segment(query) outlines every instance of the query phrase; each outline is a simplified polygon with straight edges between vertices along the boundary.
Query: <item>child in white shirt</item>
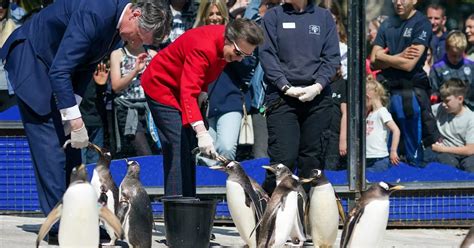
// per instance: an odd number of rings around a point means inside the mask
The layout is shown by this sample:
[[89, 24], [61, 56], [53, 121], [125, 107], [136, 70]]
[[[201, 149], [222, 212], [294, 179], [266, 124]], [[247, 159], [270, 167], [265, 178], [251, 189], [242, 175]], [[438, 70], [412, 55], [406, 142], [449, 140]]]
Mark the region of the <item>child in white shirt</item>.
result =
[[[368, 76], [366, 82], [366, 107], [367, 111], [366, 120], [366, 165], [367, 171], [378, 172], [388, 169], [389, 165], [389, 160], [393, 165], [397, 165], [400, 161], [397, 151], [400, 138], [400, 131], [386, 107], [388, 103], [388, 99], [384, 87], [371, 76]], [[387, 145], [389, 134], [389, 129], [392, 133], [392, 140], [389, 154]]]

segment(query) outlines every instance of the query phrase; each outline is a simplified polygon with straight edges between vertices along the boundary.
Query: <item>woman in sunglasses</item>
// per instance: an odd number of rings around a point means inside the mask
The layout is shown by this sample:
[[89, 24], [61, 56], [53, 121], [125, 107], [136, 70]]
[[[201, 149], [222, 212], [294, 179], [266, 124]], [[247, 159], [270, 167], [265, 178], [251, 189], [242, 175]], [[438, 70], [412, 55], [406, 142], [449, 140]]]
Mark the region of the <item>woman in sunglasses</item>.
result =
[[212, 157], [216, 155], [213, 140], [203, 123], [197, 100], [201, 91], [206, 91], [208, 85], [218, 77], [228, 62], [241, 61], [243, 57], [235, 51], [250, 55], [256, 47], [263, 42], [263, 32], [255, 22], [245, 19], [238, 19], [226, 25], [207, 25], [189, 30], [155, 56], [152, 60], [142, 76], [142, 86], [146, 95], [147, 101], [157, 128], [163, 151], [164, 176], [165, 195], [195, 196], [195, 166], [191, 158], [193, 130], [197, 138], [200, 151], [205, 155]]
[[[230, 160], [234, 160], [236, 155], [239, 134], [243, 113], [243, 103], [246, 103], [246, 110], [250, 111], [250, 95], [247, 89], [248, 87], [245, 82], [249, 82], [251, 77], [252, 70], [256, 65], [256, 58], [248, 54], [233, 41], [231, 41], [235, 55], [243, 58], [241, 62], [232, 62], [227, 64], [224, 70], [216, 80], [216, 81], [209, 85], [208, 94], [205, 92], [201, 93], [200, 99], [207, 96], [209, 104], [207, 114], [209, 128], [209, 132], [215, 143], [216, 150], [218, 154]], [[211, 1], [203, 0], [200, 6], [200, 10], [196, 24], [205, 25], [212, 25], [227, 24], [229, 20], [229, 14], [224, 0], [215, 0]], [[198, 155], [198, 163], [210, 166], [214, 165], [216, 161]]]

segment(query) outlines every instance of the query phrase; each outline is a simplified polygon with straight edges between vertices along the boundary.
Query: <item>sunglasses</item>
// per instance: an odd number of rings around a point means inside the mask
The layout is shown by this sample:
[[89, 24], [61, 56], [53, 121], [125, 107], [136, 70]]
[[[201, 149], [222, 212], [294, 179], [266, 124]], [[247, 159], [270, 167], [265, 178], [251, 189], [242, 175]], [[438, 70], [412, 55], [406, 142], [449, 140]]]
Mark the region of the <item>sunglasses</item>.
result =
[[252, 54], [248, 54], [242, 51], [233, 40], [232, 42], [234, 46], [234, 52], [236, 56], [245, 57], [250, 57], [254, 55]]
[[[407, 1], [406, 0], [402, 0], [399, 2], [403, 5], [406, 4]], [[392, 3], [396, 4], [398, 1], [396, 0], [392, 0]]]

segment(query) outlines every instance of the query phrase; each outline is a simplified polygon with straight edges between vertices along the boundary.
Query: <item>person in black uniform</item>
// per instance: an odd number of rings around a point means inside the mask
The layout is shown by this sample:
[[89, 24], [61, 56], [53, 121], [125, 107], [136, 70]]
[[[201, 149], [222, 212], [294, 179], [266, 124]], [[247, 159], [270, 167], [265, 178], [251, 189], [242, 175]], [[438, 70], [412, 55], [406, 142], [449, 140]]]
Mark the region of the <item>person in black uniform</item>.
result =
[[427, 75], [422, 68], [427, 56], [426, 51], [432, 36], [432, 29], [429, 20], [421, 13], [414, 8], [417, 0], [392, 0], [396, 15], [383, 22], [380, 27], [371, 52], [371, 60], [373, 69], [381, 69], [382, 82], [388, 87], [391, 95], [390, 104], [390, 111], [401, 131], [401, 144], [404, 149], [401, 153], [405, 155], [407, 162], [414, 165], [420, 165], [422, 160], [423, 147], [429, 147], [439, 139], [439, 134], [434, 117], [431, 111], [429, 97], [430, 85]]
[[[297, 167], [299, 176], [308, 177], [311, 170], [315, 168], [323, 169], [322, 156], [322, 132], [328, 128], [330, 121], [327, 112], [332, 107], [331, 91], [330, 87], [326, 87], [333, 77], [340, 64], [340, 57], [338, 35], [336, 25], [329, 10], [315, 6], [312, 2], [304, 0], [285, 0], [285, 4], [273, 8], [267, 11], [263, 19], [263, 25], [266, 41], [259, 49], [259, 55], [265, 75], [264, 79], [267, 85], [266, 98], [268, 134], [268, 151], [271, 162], [283, 163], [293, 170]], [[271, 193], [275, 186], [275, 178], [273, 174], [268, 174], [263, 184], [264, 189]]]

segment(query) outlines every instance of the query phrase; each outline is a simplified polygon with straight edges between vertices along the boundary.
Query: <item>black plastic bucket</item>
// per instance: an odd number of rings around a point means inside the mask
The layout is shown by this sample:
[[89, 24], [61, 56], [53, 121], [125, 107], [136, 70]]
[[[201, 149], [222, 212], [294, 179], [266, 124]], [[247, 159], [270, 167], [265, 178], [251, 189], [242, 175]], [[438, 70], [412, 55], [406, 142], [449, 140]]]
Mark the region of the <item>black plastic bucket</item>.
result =
[[194, 247], [199, 248], [208, 248], [210, 244], [210, 237], [215, 215], [217, 199], [203, 199], [188, 197], [174, 197], [168, 198], [164, 197], [160, 200], [163, 202], [164, 212], [164, 220], [167, 246], [171, 247], [180, 248]]

